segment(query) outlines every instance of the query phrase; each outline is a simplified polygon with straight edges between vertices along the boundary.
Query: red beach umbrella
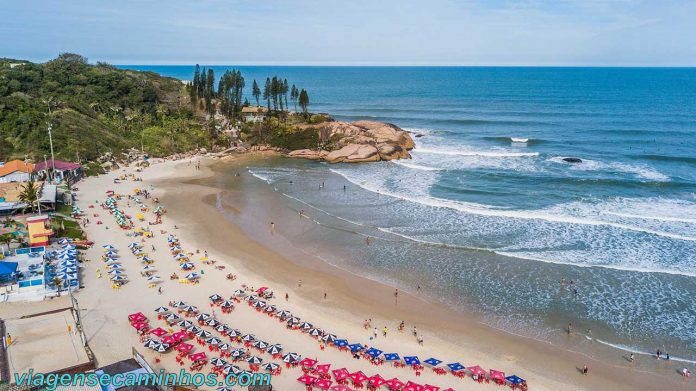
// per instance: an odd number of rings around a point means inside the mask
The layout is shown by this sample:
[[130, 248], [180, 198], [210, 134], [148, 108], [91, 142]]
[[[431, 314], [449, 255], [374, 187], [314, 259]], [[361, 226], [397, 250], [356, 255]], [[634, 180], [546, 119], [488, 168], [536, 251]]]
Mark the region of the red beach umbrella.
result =
[[339, 385], [341, 384], [331, 387], [331, 391], [353, 391], [352, 389], [344, 385]]
[[316, 366], [316, 373], [328, 373], [330, 368], [331, 364], [322, 364]]
[[204, 352], [200, 352], [191, 355], [188, 357], [192, 360], [190, 361], [201, 361], [206, 360], [207, 357], [205, 353]]
[[163, 337], [161, 340], [162, 343], [166, 343], [172, 345], [177, 343], [179, 341], [173, 335], [170, 335]]
[[367, 377], [362, 371], [358, 371], [356, 372], [349, 375], [349, 376], [353, 381], [357, 383], [361, 383], [367, 379]]
[[167, 331], [166, 331], [160, 327], [158, 327], [148, 332], [158, 337], [162, 337], [162, 336], [167, 334]]
[[386, 380], [378, 374], [372, 376], [367, 379], [370, 384], [377, 388], [378, 388], [383, 384], [387, 381]]
[[314, 387], [317, 387], [321, 389], [326, 390], [331, 386], [333, 382], [331, 380], [327, 379], [320, 379], [313, 384]]
[[393, 378], [389, 380], [384, 383], [392, 390], [396, 390], [401, 389], [404, 385], [404, 383], [400, 381], [400, 380], [396, 378]]
[[434, 386], [429, 384], [425, 384], [424, 387], [424, 391], [439, 391], [440, 387]]
[[139, 322], [146, 321], [147, 319], [145, 315], [141, 312], [136, 312], [138, 313], [129, 314], [128, 317], [129, 321], [134, 322]]
[[313, 376], [305, 374], [296, 380], [303, 383], [306, 385], [311, 385], [318, 380], [317, 379], [317, 378]]
[[336, 381], [340, 381], [346, 379], [349, 375], [349, 373], [346, 368], [340, 368], [342, 369], [337, 369], [332, 371], [333, 374]]
[[181, 353], [188, 354], [193, 349], [193, 345], [186, 343], [179, 343], [174, 349]]
[[141, 330], [141, 329], [149, 327], [148, 323], [146, 322], [139, 321], [139, 322], [132, 323], [132, 327], [136, 329], [137, 330]]
[[420, 384], [409, 381], [408, 381], [403, 389], [405, 391], [422, 391], [424, 390], [424, 386]]
[[493, 380], [498, 380], [505, 381], [505, 376], [504, 372], [502, 372], [495, 370], [491, 369], [489, 372], [490, 374], [490, 378]]
[[304, 367], [312, 367], [317, 364], [318, 361], [310, 358], [304, 358], [304, 359], [300, 361], [300, 365]]
[[478, 376], [482, 376], [486, 374], [486, 371], [481, 368], [481, 367], [477, 365], [478, 366], [467, 367], [467, 370], [473, 374], [471, 375]]

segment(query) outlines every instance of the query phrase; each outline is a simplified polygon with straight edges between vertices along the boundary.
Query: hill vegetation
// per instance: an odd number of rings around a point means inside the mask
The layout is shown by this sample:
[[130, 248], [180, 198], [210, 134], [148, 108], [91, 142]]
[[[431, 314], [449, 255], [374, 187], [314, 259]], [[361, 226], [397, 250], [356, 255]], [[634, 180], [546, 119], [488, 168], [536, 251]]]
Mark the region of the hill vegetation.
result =
[[214, 138], [205, 128], [205, 124], [192, 108], [184, 85], [181, 81], [152, 73], [118, 69], [105, 63], [90, 65], [84, 57], [74, 54], [66, 53], [53, 60], [40, 64], [8, 59], [0, 59], [0, 157], [4, 160], [28, 157], [41, 161], [44, 155], [51, 155], [47, 127], [51, 125], [56, 158], [68, 160], [92, 160], [107, 152], [115, 153], [133, 147], [157, 155], [163, 155], [191, 150], [196, 147], [208, 147], [212, 144], [225, 141]]

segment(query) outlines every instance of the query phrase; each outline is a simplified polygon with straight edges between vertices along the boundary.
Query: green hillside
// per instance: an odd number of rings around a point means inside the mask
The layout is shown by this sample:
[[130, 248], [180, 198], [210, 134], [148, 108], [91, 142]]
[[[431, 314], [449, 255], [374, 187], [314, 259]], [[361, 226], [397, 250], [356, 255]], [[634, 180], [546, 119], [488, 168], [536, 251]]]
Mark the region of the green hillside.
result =
[[58, 58], [42, 64], [10, 59], [0, 59], [0, 160], [29, 157], [37, 161], [50, 153], [47, 125], [52, 123], [55, 158], [74, 161], [78, 157], [83, 160], [94, 159], [107, 152], [116, 153], [131, 147], [140, 148], [142, 143], [146, 152], [157, 156], [186, 151], [196, 147], [209, 147], [212, 142], [221, 142], [204, 129], [202, 118], [193, 112], [185, 86], [178, 80], [161, 76], [154, 73], [123, 70], [101, 63], [90, 65], [84, 57], [73, 54], [62, 54]]

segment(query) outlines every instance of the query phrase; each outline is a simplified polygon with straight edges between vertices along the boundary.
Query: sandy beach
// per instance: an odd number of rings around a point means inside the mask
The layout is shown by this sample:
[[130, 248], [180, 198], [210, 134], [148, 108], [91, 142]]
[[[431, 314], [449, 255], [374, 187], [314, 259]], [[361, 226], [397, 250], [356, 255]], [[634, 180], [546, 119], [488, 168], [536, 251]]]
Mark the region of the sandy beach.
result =
[[[601, 361], [542, 342], [509, 334], [484, 325], [472, 318], [404, 292], [395, 297], [393, 288], [332, 266], [305, 254], [286, 243], [287, 253], [280, 254], [266, 247], [266, 241], [284, 241], [282, 221], [260, 237], [251, 237], [232, 223], [235, 215], [224, 217], [215, 206], [218, 188], [201, 184], [201, 180], [215, 174], [209, 166], [219, 160], [203, 159], [199, 170], [195, 161], [165, 161], [137, 172], [132, 168], [120, 169], [105, 175], [87, 178], [78, 184], [78, 205], [89, 214], [90, 223], [85, 226], [86, 236], [96, 244], [86, 252], [87, 263], [81, 272], [84, 288], [77, 292], [89, 345], [101, 366], [129, 357], [134, 346], [156, 367], [178, 372], [181, 367], [174, 361], [175, 351], [160, 355], [142, 347], [135, 331], [129, 325], [126, 314], [141, 311], [148, 316], [153, 327], [166, 327], [152, 310], [169, 302], [181, 300], [209, 313], [209, 296], [216, 293], [226, 298], [243, 285], [256, 288], [266, 286], [276, 293], [269, 302], [341, 338], [420, 358], [437, 357], [447, 363], [459, 361], [466, 366], [479, 365], [485, 370], [494, 369], [525, 378], [532, 390], [591, 390], [686, 389], [694, 384], [683, 384], [670, 366], [655, 370], [616, 360], [612, 362]], [[493, 389], [495, 385], [457, 378], [451, 375], [439, 376], [427, 368], [417, 377], [410, 368], [396, 368], [389, 365], [376, 366], [330, 347], [322, 350], [316, 340], [256, 311], [242, 301], [231, 314], [216, 313], [217, 319], [267, 342], [282, 344], [286, 350], [330, 364], [332, 369], [344, 367], [351, 372], [361, 370], [369, 376], [378, 373], [387, 379], [395, 377], [457, 390]], [[152, 259], [161, 279], [162, 294], [150, 287], [140, 272], [142, 265], [128, 250], [127, 245], [134, 241], [99, 204], [104, 201], [106, 189], [121, 194], [132, 194], [135, 188], [146, 189], [167, 208], [162, 225], [151, 225], [155, 237], [143, 240], [144, 249]], [[173, 273], [183, 274], [167, 249], [167, 234], [177, 235], [185, 251], [193, 253], [194, 270], [203, 274], [198, 285], [182, 284], [168, 277]], [[97, 269], [105, 270], [100, 258], [104, 244], [114, 245], [130, 281], [119, 290], [112, 289], [107, 278], [98, 278]], [[64, 297], [29, 305], [13, 303], [0, 307], [2, 318], [18, 318], [22, 315], [68, 306], [68, 299]], [[283, 369], [282, 374], [273, 380], [274, 390], [303, 390], [304, 386], [296, 380], [302, 373], [299, 368]], [[264, 158], [259, 154], [228, 157], [225, 166], [243, 168], [250, 160]], [[118, 205], [128, 215], [135, 216], [137, 205], [124, 199]], [[148, 199], [145, 221], [135, 226], [148, 226], [147, 221], [154, 221], [152, 199]], [[143, 180], [114, 183], [114, 178], [131, 172]], [[206, 252], [223, 270], [202, 263], [199, 259]], [[421, 346], [411, 332], [415, 324], [424, 341]], [[282, 363], [267, 354], [258, 354], [264, 361]], [[578, 371], [584, 364], [591, 369], [586, 377]], [[372, 318], [372, 328], [364, 329], [363, 321]], [[402, 319], [406, 323], [404, 332], [396, 331]], [[237, 275], [236, 281], [226, 279], [228, 272]], [[378, 329], [378, 336], [372, 340], [373, 328]], [[389, 329], [386, 338], [381, 334], [385, 326]], [[214, 355], [197, 345], [195, 349]]]

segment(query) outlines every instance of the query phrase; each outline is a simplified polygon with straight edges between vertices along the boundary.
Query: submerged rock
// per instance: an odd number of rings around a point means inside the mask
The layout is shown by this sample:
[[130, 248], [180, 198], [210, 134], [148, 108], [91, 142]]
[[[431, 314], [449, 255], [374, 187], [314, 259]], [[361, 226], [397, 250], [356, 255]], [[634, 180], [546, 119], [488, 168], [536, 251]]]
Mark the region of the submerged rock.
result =
[[569, 163], [582, 163], [582, 161], [580, 158], [570, 157], [566, 157], [562, 159], [562, 160]]

